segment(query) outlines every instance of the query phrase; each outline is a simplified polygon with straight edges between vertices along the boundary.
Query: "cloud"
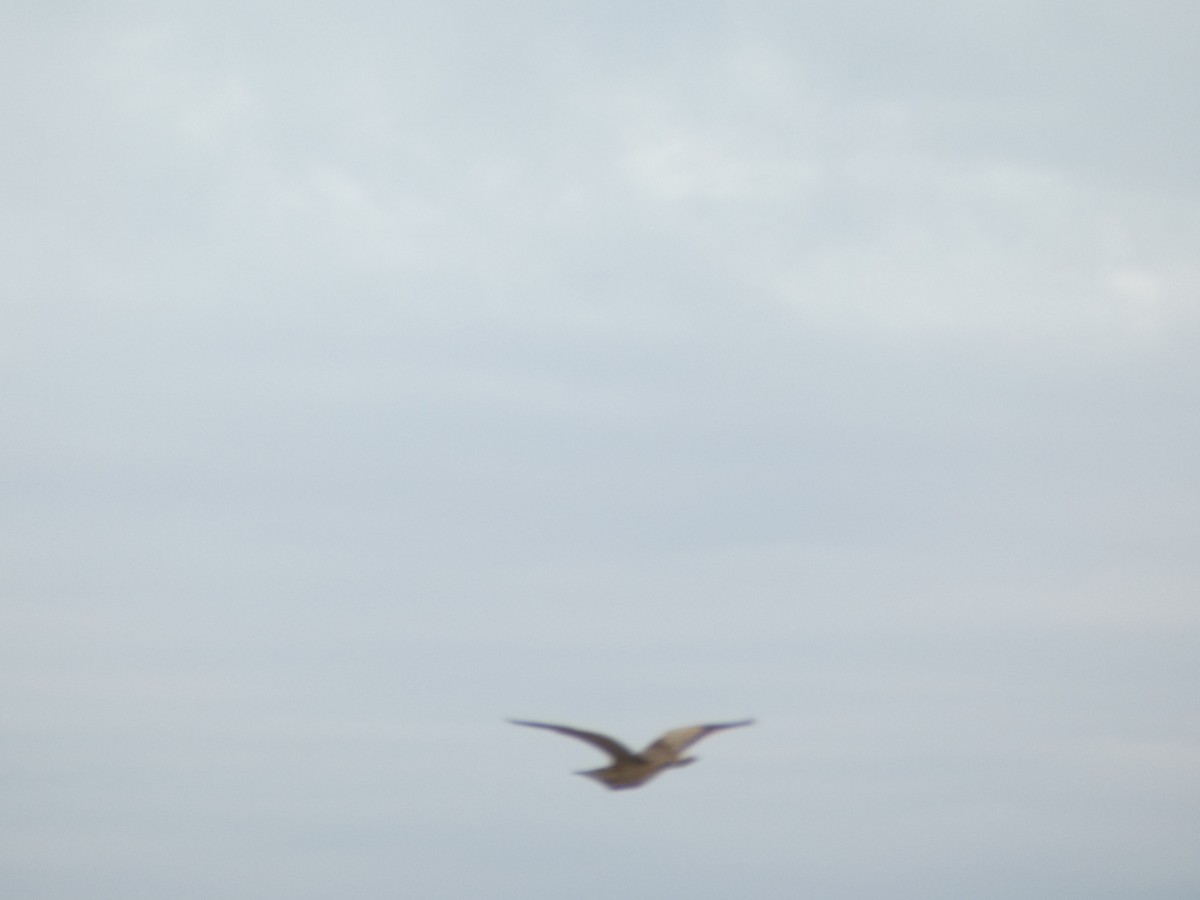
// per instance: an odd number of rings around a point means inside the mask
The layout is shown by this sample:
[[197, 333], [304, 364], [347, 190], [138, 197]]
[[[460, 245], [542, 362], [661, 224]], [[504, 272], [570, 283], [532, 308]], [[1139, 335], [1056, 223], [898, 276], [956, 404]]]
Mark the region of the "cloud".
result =
[[[645, 4], [546, 9], [363, 3], [351, 7], [218, 4], [10, 11], [0, 61], [9, 139], [0, 153], [0, 341], [4, 370], [0, 592], [5, 734], [22, 787], [5, 823], [5, 872], [46, 896], [79, 896], [82, 882], [130, 899], [202, 884], [207, 895], [272, 897], [358, 873], [362, 893], [394, 894], [404, 856], [419, 847], [434, 897], [479, 890], [435, 878], [452, 865], [523, 897], [558, 896], [581, 879], [600, 894], [665, 883], [704, 891], [878, 896], [880, 884], [925, 884], [929, 897], [1028, 895], [1033, 879], [1065, 896], [1195, 885], [1194, 854], [1173, 839], [1187, 812], [1195, 667], [1196, 211], [1191, 11], [1183, 5], [1067, 4]], [[644, 799], [681, 827], [637, 832], [631, 866], [611, 868], [635, 818], [534, 778], [488, 723], [516, 714], [629, 731], [753, 713], [764, 723], [737, 763]]]

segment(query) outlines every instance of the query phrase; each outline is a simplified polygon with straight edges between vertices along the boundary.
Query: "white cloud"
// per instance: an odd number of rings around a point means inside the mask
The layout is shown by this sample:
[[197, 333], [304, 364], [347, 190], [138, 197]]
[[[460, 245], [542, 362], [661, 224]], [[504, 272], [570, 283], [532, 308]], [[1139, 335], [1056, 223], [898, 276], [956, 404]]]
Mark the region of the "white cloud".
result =
[[[221, 4], [7, 11], [0, 89], [8, 118], [0, 177], [0, 317], [6, 379], [0, 596], [3, 730], [22, 801], [6, 807], [0, 877], [45, 897], [75, 897], [109, 884], [112, 896], [287, 896], [355, 869], [363, 895], [393, 896], [418, 844], [434, 898], [478, 893], [478, 883], [438, 881], [438, 864], [472, 867], [514, 897], [560, 896], [568, 883], [605, 895], [668, 884], [723, 896], [749, 879], [759, 897], [920, 889], [926, 897], [1028, 897], [1034, 880], [1062, 897], [1196, 892], [1195, 854], [1172, 838], [1194, 802], [1186, 737], [1196, 677], [1197, 211], [1194, 116], [1181, 115], [1197, 77], [1191, 11], [1165, 4], [738, 4], [523, 8], [359, 3], [348, 7]], [[503, 716], [553, 714], [625, 733], [712, 715], [760, 715], [751, 743], [630, 801], [659, 811], [691, 801], [726, 813], [684, 818], [666, 846], [647, 828], [632, 868], [607, 865], [630, 821], [627, 807], [520, 770], [525, 746], [503, 743]], [[560, 860], [545, 881], [526, 853]], [[131, 847], [162, 851], [148, 870]]]

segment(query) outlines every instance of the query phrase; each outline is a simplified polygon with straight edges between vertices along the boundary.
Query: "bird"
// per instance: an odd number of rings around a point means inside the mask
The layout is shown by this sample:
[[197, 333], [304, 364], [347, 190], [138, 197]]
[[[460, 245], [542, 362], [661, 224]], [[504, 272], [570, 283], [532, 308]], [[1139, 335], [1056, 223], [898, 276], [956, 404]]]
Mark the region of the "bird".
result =
[[575, 773], [591, 778], [611, 789], [618, 790], [639, 787], [669, 768], [683, 767], [696, 761], [697, 757], [685, 757], [681, 754], [689, 747], [713, 732], [754, 724], [752, 719], [733, 722], [682, 727], [668, 731], [639, 753], [635, 753], [616, 740], [605, 735], [561, 725], [522, 720], [508, 719], [513, 724], [550, 730], [590, 743], [610, 756], [613, 762], [609, 766]]

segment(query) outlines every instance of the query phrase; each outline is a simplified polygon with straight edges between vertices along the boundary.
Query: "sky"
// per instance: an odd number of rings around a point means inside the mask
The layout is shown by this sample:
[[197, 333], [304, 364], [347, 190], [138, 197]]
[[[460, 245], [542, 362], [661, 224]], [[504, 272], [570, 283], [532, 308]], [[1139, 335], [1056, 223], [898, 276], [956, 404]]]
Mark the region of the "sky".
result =
[[[0, 716], [0, 894], [19, 900], [671, 897], [854, 900], [1193, 900], [1200, 888], [1200, 167], [1200, 7], [1187, 1], [591, 2], [98, 2], [7, 3], [0, 18]], [[633, 791], [609, 792], [571, 772], [603, 764], [594, 747], [504, 722], [507, 717], [573, 724], [642, 746], [668, 727], [754, 717], [757, 723], [699, 744], [701, 762]]]

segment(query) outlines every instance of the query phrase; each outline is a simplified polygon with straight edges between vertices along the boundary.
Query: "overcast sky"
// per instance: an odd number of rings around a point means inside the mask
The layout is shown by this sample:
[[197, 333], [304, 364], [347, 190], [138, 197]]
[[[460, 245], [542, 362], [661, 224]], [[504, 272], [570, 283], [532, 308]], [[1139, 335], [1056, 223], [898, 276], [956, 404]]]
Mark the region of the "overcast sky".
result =
[[[825, 2], [96, 2], [9, 2], [0, 17], [0, 838], [0, 893], [15, 900], [430, 900], [658, 897], [853, 900], [1193, 900], [1200, 892], [1200, 7], [1188, 0]], [[569, 774], [604, 761], [586, 744], [504, 723], [511, 716], [604, 729], [639, 746], [670, 726], [755, 716], [759, 724], [700, 744], [701, 763], [620, 794]]]

